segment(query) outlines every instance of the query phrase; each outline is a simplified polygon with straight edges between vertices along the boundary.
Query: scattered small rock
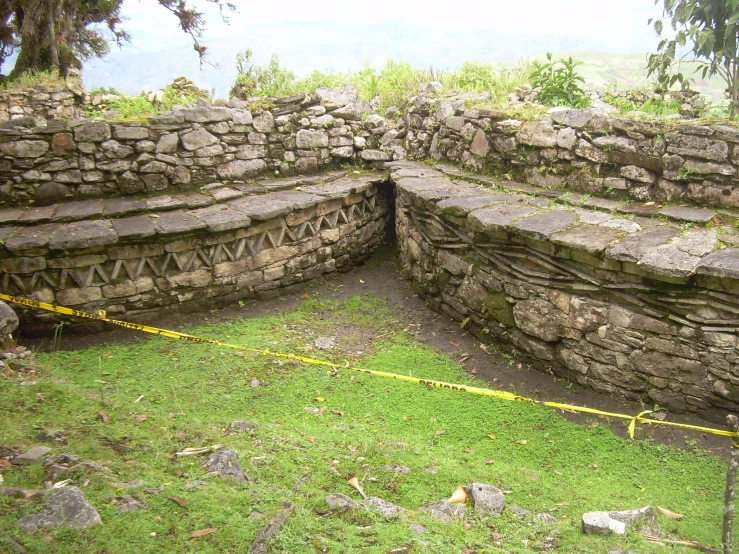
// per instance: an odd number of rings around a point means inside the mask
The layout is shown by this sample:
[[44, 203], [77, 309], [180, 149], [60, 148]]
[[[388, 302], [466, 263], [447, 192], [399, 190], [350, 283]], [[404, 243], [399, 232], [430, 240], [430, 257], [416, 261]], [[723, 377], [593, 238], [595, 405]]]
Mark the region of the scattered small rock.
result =
[[249, 477], [244, 472], [238, 460], [237, 454], [233, 449], [220, 449], [213, 453], [203, 465], [212, 475], [218, 475], [225, 479], [232, 479], [243, 483], [249, 481]]
[[645, 519], [654, 520], [655, 516], [654, 510], [650, 505], [642, 508], [623, 511], [603, 512], [590, 512], [583, 514], [582, 521], [583, 532], [587, 534], [605, 534], [615, 533], [620, 535], [625, 534], [627, 526]]
[[395, 519], [402, 515], [407, 514], [407, 510], [403, 508], [378, 497], [371, 497], [366, 500], [366, 504], [382, 515], [384, 517], [389, 520]]
[[258, 424], [250, 422], [238, 421], [234, 421], [236, 422], [232, 422], [230, 426], [231, 430], [241, 432], [249, 432], [255, 430], [260, 426]]
[[531, 515], [530, 511], [516, 505], [513, 505], [508, 508], [509, 512], [513, 513], [514, 517], [521, 518]]
[[184, 488], [185, 490], [189, 490], [198, 487], [204, 487], [209, 485], [208, 483], [204, 481], [197, 480], [195, 481], [191, 481], [184, 484]]
[[399, 547], [389, 551], [388, 554], [404, 554], [409, 552], [408, 548], [406, 547]]
[[113, 504], [117, 507], [120, 513], [125, 513], [135, 511], [149, 509], [148, 505], [142, 497], [138, 495], [123, 495], [114, 497], [112, 499]]
[[113, 482], [109, 484], [118, 489], [126, 489], [142, 487], [145, 484], [143, 480], [139, 479], [140, 480], [136, 480], [128, 482]]
[[582, 529], [585, 534], [594, 534], [607, 535], [613, 533], [621, 535], [625, 534], [626, 530], [626, 525], [622, 522], [611, 518], [608, 512], [589, 512], [582, 515]]
[[295, 509], [296, 506], [290, 502], [284, 502], [282, 506], [282, 510], [275, 516], [260, 530], [251, 546], [249, 550], [249, 554], [268, 554], [268, 544], [271, 539], [282, 527]]
[[319, 413], [320, 409], [316, 407], [305, 407], [304, 410], [309, 413], [314, 414], [315, 414]]
[[445, 500], [440, 501], [421, 508], [419, 511], [428, 512], [431, 517], [446, 523], [450, 523], [454, 520], [460, 520], [465, 517], [467, 510], [467, 506], [464, 504], [451, 504]]
[[358, 509], [362, 507], [361, 505], [346, 495], [340, 493], [336, 493], [326, 497], [326, 501], [331, 511], [338, 510], [344, 510], [342, 511]]
[[40, 462], [51, 450], [51, 448], [40, 446], [35, 446], [23, 453], [12, 458], [11, 463], [14, 465], [31, 465]]
[[544, 513], [540, 513], [535, 515], [534, 516], [534, 520], [538, 521], [542, 523], [557, 523], [558, 521], [556, 517], [555, 517], [550, 514]]
[[252, 378], [250, 385], [252, 387], [257, 388], [255, 387], [260, 387], [262, 384], [260, 380], [256, 378]]
[[322, 350], [328, 350], [332, 349], [336, 347], [336, 339], [333, 337], [319, 337], [314, 341], [314, 345], [317, 349]]
[[16, 522], [25, 533], [34, 533], [38, 528], [45, 529], [55, 528], [63, 525], [76, 528], [88, 528], [102, 524], [99, 514], [87, 501], [79, 488], [71, 486], [58, 489], [49, 496], [42, 510], [38, 513], [25, 516]]
[[406, 466], [395, 464], [387, 464], [383, 466], [383, 470], [390, 471], [401, 474], [406, 475], [410, 474], [411, 469]]
[[477, 483], [473, 483], [469, 488], [470, 494], [474, 502], [474, 507], [477, 512], [484, 516], [489, 515], [496, 515], [501, 513], [505, 507], [505, 497], [503, 493], [500, 489], [489, 485]]
[[438, 472], [439, 471], [435, 468], [426, 468], [424, 471], [429, 474], [437, 474]]
[[259, 520], [264, 518], [264, 514], [256, 511], [252, 511], [249, 515], [247, 519], [254, 520]]
[[424, 534], [428, 533], [428, 531], [423, 525], [416, 523], [414, 523], [409, 526], [411, 530], [418, 534]]

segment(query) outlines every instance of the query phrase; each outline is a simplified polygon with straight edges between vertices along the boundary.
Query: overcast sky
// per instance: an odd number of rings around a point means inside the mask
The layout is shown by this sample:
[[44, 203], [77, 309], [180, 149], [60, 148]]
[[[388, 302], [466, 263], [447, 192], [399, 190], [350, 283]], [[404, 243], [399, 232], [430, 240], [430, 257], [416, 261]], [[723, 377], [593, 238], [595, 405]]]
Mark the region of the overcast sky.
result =
[[276, 2], [232, 0], [238, 7], [237, 13], [229, 13], [229, 25], [223, 22], [216, 7], [202, 0], [193, 0], [206, 14], [206, 29], [200, 41], [207, 46], [211, 65], [201, 68], [190, 38], [179, 29], [176, 19], [154, 0], [124, 0], [124, 25], [133, 40], [121, 50], [113, 46], [107, 59], [88, 62], [82, 73], [87, 87], [111, 86], [128, 93], [161, 88], [177, 76], [184, 75], [221, 96], [226, 94], [236, 75], [235, 55], [249, 46], [254, 52], [254, 61], [264, 65], [272, 54], [278, 54], [282, 65], [301, 75], [314, 70], [355, 70], [367, 65], [380, 68], [388, 58], [410, 62], [417, 67], [456, 69], [465, 60], [488, 62], [530, 57], [552, 51], [593, 50], [617, 53], [645, 53], [656, 49], [657, 37], [647, 22], [649, 18], [661, 15], [661, 9], [650, 0], [458, 0], [442, 3], [414, 0], [334, 0], [330, 2], [310, 2], [303, 0], [283, 0]]
[[[369, 3], [355, 0], [334, 0], [330, 3], [310, 2], [303, 0], [283, 0], [275, 4], [263, 1], [233, 0], [240, 12], [231, 15], [231, 27], [224, 25], [218, 16], [218, 10], [199, 0], [199, 4], [208, 15], [208, 27], [205, 36], [217, 37], [226, 35], [248, 39], [254, 28], [265, 23], [294, 22], [345, 22], [351, 25], [359, 23], [404, 22], [428, 26], [430, 32], [461, 31], [468, 29], [484, 29], [493, 32], [497, 31], [546, 34], [587, 39], [600, 42], [617, 52], [643, 51], [655, 43], [655, 34], [647, 24], [649, 17], [661, 16], [661, 9], [651, 0], [465, 0], [441, 3], [415, 0], [373, 0]], [[124, 15], [129, 18], [126, 27], [134, 38], [144, 40], [152, 46], [171, 41], [183, 42], [174, 19], [168, 20], [166, 11], [153, 0], [127, 0], [124, 5]]]

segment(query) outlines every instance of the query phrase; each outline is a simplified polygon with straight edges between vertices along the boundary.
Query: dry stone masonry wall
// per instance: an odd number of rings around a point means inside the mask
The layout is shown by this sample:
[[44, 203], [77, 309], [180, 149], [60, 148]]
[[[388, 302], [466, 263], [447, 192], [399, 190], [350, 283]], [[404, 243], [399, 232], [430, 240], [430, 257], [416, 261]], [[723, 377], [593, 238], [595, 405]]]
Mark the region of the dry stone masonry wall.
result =
[[35, 118], [52, 120], [77, 118], [82, 116], [84, 112], [83, 107], [85, 96], [78, 73], [72, 71], [69, 78], [65, 81], [50, 85], [48, 84], [37, 85], [30, 88], [18, 89], [10, 88], [0, 91], [0, 123], [7, 122], [13, 120], [26, 123]]
[[695, 411], [715, 420], [722, 410], [739, 409], [739, 248], [718, 248], [717, 228], [695, 225], [690, 227], [654, 218], [624, 218], [613, 209], [589, 209], [501, 187], [482, 187], [457, 169], [443, 172], [410, 162], [392, 162], [392, 178], [396, 185], [396, 227], [402, 262], [417, 291], [436, 309], [462, 323], [482, 340], [502, 340], [535, 360], [538, 365], [594, 389], [668, 407], [674, 411]]
[[340, 92], [319, 90], [315, 94], [264, 100], [250, 104], [233, 100], [228, 106], [203, 105], [183, 108], [138, 122], [78, 119], [41, 121], [30, 118], [10, 121], [0, 127], [0, 198], [7, 206], [48, 205], [69, 200], [178, 191], [228, 182], [241, 186], [251, 178], [270, 172], [285, 176], [317, 172], [321, 168], [348, 162], [370, 164], [403, 157], [404, 151], [397, 138], [398, 132], [377, 114], [364, 118], [355, 91]]
[[554, 109], [541, 121], [518, 121], [497, 110], [468, 108], [465, 98], [444, 98], [422, 93], [413, 99], [406, 112], [407, 133], [406, 144], [409, 158], [445, 160], [464, 165], [473, 170], [493, 169], [499, 172], [505, 172], [532, 185], [547, 188], [566, 188], [574, 191], [621, 200], [686, 202], [717, 207], [739, 207], [738, 171], [739, 167], [739, 129], [725, 124], [708, 124], [682, 121], [615, 117], [597, 108], [577, 109]]
[[[334, 271], [344, 271], [368, 257], [382, 241], [391, 210], [389, 190], [377, 187], [376, 178], [358, 175], [345, 176], [340, 173], [326, 176], [261, 182], [248, 194], [183, 195], [179, 197], [159, 197], [150, 203], [122, 198], [70, 203], [48, 208], [44, 224], [21, 217], [14, 225], [0, 228], [0, 291], [92, 312], [105, 309], [110, 317], [134, 321], [148, 320], [163, 312], [200, 309], [232, 303], [244, 298], [277, 296], [283, 289]], [[30, 313], [22, 319], [25, 331], [48, 331], [56, 316]], [[37, 209], [17, 210], [25, 215]]]

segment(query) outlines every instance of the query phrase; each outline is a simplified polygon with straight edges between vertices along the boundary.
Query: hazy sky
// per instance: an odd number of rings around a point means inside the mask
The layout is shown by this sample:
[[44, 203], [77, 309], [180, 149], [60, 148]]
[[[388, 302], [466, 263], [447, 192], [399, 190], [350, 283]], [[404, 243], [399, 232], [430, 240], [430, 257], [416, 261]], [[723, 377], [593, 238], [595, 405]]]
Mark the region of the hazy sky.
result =
[[[218, 11], [200, 0], [199, 4], [207, 14], [207, 28], [203, 42], [212, 37], [231, 37], [248, 42], [260, 25], [279, 27], [279, 23], [289, 23], [290, 28], [301, 22], [308, 22], [312, 28], [324, 22], [335, 27], [336, 23], [352, 26], [364, 23], [400, 22], [427, 27], [430, 33], [471, 30], [488, 30], [492, 33], [542, 34], [583, 39], [601, 43], [612, 51], [621, 53], [642, 52], [655, 48], [655, 32], [647, 24], [649, 17], [661, 16], [661, 9], [651, 0], [532, 0], [456, 0], [442, 3], [414, 0], [374, 0], [365, 3], [354, 0], [336, 0], [325, 4], [300, 0], [283, 0], [277, 4], [261, 1], [233, 0], [240, 12], [230, 14], [231, 25], [225, 25], [218, 15]], [[176, 43], [187, 45], [187, 40], [178, 29], [175, 19], [153, 0], [127, 0], [123, 11], [128, 20], [125, 26], [133, 38], [132, 48], [156, 50]]]
[[220, 95], [226, 94], [236, 75], [235, 55], [249, 46], [254, 52], [254, 61], [264, 65], [272, 54], [278, 54], [282, 65], [301, 75], [313, 70], [355, 70], [367, 65], [381, 67], [388, 58], [411, 62], [414, 66], [456, 69], [464, 60], [490, 62], [542, 55], [548, 51], [596, 50], [617, 53], [645, 53], [656, 49], [657, 39], [647, 20], [661, 15], [661, 9], [650, 0], [458, 0], [442, 3], [414, 0], [392, 0], [311, 2], [294, 0], [276, 2], [233, 0], [239, 12], [229, 13], [230, 25], [222, 22], [217, 8], [202, 0], [193, 0], [206, 14], [206, 29], [201, 41], [207, 48], [212, 65], [200, 67], [190, 39], [178, 27], [177, 20], [154, 0], [125, 0], [123, 14], [126, 19], [123, 25], [133, 39], [120, 50], [114, 46], [106, 59], [85, 64], [83, 75], [87, 87], [111, 86], [128, 93], [161, 88], [178, 75], [184, 75]]

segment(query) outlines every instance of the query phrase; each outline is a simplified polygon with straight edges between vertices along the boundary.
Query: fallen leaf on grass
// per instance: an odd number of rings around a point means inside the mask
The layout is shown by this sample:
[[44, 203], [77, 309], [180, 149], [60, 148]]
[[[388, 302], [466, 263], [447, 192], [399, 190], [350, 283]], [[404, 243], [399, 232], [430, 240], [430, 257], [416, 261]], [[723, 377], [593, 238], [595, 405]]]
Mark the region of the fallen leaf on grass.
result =
[[435, 430], [435, 435], [443, 435], [447, 432], [444, 430], [437, 430], [436, 432]]
[[324, 415], [327, 409], [325, 406], [321, 408], [317, 414], [317, 416], [321, 417], [322, 416]]
[[4, 459], [0, 459], [0, 471], [10, 468], [12, 464], [11, 464], [9, 460]]
[[344, 412], [339, 410], [332, 409], [331, 412], [332, 413], [339, 416], [344, 416]]
[[98, 411], [98, 414], [102, 420], [105, 424], [109, 424], [111, 423], [111, 419], [110, 418], [106, 413], [102, 411]]
[[176, 503], [181, 507], [185, 508], [187, 506], [185, 502], [181, 499], [176, 497], [171, 496], [167, 498], [170, 500], [171, 500]]
[[191, 538], [196, 538], [213, 533], [219, 530], [219, 528], [206, 528], [193, 532], [190, 537]]
[[516, 444], [523, 445], [525, 445], [529, 442], [526, 440], [518, 440], [517, 439]]
[[459, 347], [460, 345], [460, 343], [456, 341], [450, 341], [450, 343], [452, 346]]
[[496, 435], [492, 433], [488, 433], [487, 436], [488, 437], [493, 440], [496, 439]]
[[140, 415], [135, 417], [135, 422], [138, 423], [142, 423], [148, 419], [147, 415]]
[[479, 371], [475, 368], [473, 368], [470, 370], [470, 374], [476, 375], [478, 372]]
[[685, 516], [686, 515], [673, 512], [672, 511], [662, 507], [658, 506], [657, 505], [657, 509], [664, 515], [672, 519], [679, 520], [680, 520], [685, 517]]
[[494, 460], [489, 458], [487, 459], [486, 459], [484, 463], [488, 465], [490, 465], [494, 463]]
[[311, 436], [307, 436], [306, 439], [312, 443], [315, 443], [317, 439], [316, 437]]
[[323, 397], [316, 397], [314, 400], [317, 402], [324, 402], [325, 400], [325, 398]]

